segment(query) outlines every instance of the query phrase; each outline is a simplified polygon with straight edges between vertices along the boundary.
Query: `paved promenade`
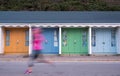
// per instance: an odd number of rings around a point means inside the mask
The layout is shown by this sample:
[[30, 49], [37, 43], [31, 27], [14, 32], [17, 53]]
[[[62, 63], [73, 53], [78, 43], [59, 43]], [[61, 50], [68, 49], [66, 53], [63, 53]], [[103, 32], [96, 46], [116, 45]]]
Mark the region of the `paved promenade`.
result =
[[[97, 61], [95, 62], [99, 61], [102, 62], [100, 61], [105, 61], [103, 62], [108, 61], [106, 62], [110, 61], [108, 62], [112, 61], [116, 62], [120, 62], [120, 56], [114, 56], [110, 55], [106, 56], [64, 56], [50, 55], [44, 55], [45, 59], [48, 60], [55, 62], [81, 62], [90, 61], [88, 62], [93, 61]], [[27, 61], [29, 58], [27, 55], [0, 55], [0, 61]]]

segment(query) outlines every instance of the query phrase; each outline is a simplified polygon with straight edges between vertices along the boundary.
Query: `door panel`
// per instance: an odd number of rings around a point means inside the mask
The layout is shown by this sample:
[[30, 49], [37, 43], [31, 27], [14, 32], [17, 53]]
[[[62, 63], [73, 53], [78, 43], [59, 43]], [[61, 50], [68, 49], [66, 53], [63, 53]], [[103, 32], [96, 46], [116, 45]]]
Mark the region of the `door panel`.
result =
[[[26, 28], [6, 28], [5, 31], [5, 53], [28, 53], [28, 46], [25, 46], [25, 30], [29, 30]], [[10, 33], [10, 37], [9, 44], [11, 45], [7, 46], [6, 41], [7, 43], [7, 38], [6, 40], [7, 36], [6, 30], [7, 32], [9, 29]]]
[[111, 34], [109, 33], [111, 33], [110, 29], [106, 30], [108, 29], [104, 29], [104, 33], [103, 42], [103, 52], [109, 53], [111, 49], [109, 48], [111, 48], [110, 41], [111, 43], [110, 37], [111, 39]]
[[59, 42], [58, 35], [58, 29], [54, 28], [44, 28], [43, 30], [43, 34], [45, 37], [45, 42], [43, 44], [43, 52], [42, 50], [43, 54], [58, 54], [59, 52], [58, 50], [59, 46], [58, 40]]
[[110, 44], [111, 47], [111, 51], [110, 52], [116, 53], [117, 52], [116, 49], [117, 51], [116, 46], [116, 29], [111, 29], [111, 44], [110, 42], [111, 46]]
[[[94, 51], [96, 51], [100, 52], [98, 53], [103, 52], [103, 49], [104, 45], [103, 47], [104, 41], [103, 42], [104, 37], [103, 39], [104, 35], [104, 31], [100, 29], [96, 29], [96, 46], [98, 48]], [[101, 35], [102, 32], [102, 37]]]
[[70, 54], [74, 54], [75, 50], [75, 45], [76, 45], [74, 41], [75, 39], [73, 35], [73, 31], [70, 29], [68, 29], [68, 40], [67, 44], [69, 45], [68, 48], [67, 52]]
[[63, 29], [62, 32], [62, 43], [61, 41], [62, 45], [62, 53], [66, 54], [70, 54], [69, 53], [68, 49], [69, 51], [68, 45], [69, 47], [68, 42], [72, 43], [68, 40], [70, 40], [69, 37], [70, 39], [68, 31], [69, 33], [69, 30], [67, 29]]
[[81, 49], [83, 54], [88, 54], [88, 31], [87, 30], [89, 29], [82, 29], [81, 32], [82, 33], [81, 36], [82, 34], [81, 40], [82, 41], [80, 41], [82, 45], [81, 44]]
[[[109, 53], [112, 53], [115, 52], [115, 49], [116, 47], [111, 47], [111, 29], [108, 29], [108, 28], [102, 28], [102, 29], [94, 29], [92, 30], [93, 33], [93, 30], [95, 30], [95, 43], [97, 45], [93, 46], [93, 44], [92, 44], [92, 51], [93, 51], [93, 53], [109, 54]], [[94, 40], [93, 38], [93, 36], [92, 36], [92, 43], [94, 42], [93, 40]], [[92, 34], [92, 35], [94, 35]], [[112, 49], [113, 48], [113, 49]]]
[[[88, 38], [87, 38], [88, 36], [87, 36], [87, 32], [86, 31], [87, 31], [87, 29], [80, 29], [80, 28], [64, 28], [64, 29], [62, 29], [62, 52], [63, 54], [87, 54], [88, 53], [88, 43], [87, 43]], [[85, 42], [86, 43], [86, 46], [83, 47], [84, 44], [83, 44]], [[85, 40], [83, 39], [86, 38]], [[84, 42], [83, 41], [84, 40]], [[86, 42], [85, 41], [86, 40]], [[84, 34], [85, 33], [85, 34]], [[86, 37], [85, 36], [86, 36]]]

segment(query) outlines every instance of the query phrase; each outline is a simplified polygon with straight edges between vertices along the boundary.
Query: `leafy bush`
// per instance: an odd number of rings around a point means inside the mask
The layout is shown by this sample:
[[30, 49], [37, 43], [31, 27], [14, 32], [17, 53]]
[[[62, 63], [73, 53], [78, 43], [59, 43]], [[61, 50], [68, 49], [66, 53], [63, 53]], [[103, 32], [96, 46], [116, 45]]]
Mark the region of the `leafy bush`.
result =
[[120, 6], [111, 6], [111, 7], [106, 4], [106, 3], [99, 0], [0, 0], [0, 10], [9, 10], [7, 11], [11, 10], [20, 11], [18, 10], [22, 11], [20, 10], [36, 11], [120, 11]]

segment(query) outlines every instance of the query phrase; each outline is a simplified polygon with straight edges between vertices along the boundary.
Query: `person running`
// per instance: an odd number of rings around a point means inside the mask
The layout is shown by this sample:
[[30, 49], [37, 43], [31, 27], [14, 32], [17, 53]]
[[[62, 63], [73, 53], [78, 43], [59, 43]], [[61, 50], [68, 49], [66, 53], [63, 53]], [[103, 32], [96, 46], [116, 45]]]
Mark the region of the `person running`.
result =
[[25, 72], [24, 74], [28, 74], [32, 73], [32, 69], [34, 65], [34, 60], [36, 60], [39, 56], [41, 60], [38, 60], [38, 62], [48, 63], [53, 65], [53, 63], [49, 61], [45, 60], [42, 54], [42, 48], [43, 50], [42, 44], [44, 40], [45, 42], [45, 39], [43, 35], [42, 34], [42, 30], [39, 28], [34, 28], [32, 29], [33, 35], [33, 41], [32, 39], [33, 43], [33, 50], [31, 56], [30, 54], [30, 58], [28, 64], [28, 68]]

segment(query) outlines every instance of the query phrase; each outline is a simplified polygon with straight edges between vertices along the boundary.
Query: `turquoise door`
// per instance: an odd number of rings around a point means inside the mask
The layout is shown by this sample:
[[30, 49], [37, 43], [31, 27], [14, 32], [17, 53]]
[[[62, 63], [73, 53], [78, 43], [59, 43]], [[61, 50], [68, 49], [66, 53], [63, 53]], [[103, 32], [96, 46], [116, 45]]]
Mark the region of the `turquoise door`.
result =
[[58, 35], [59, 37], [58, 33], [58, 29], [56, 28], [44, 28], [43, 30], [43, 34], [45, 38], [45, 42], [43, 44], [43, 49], [42, 53], [45, 54], [58, 54], [59, 52], [59, 45], [58, 41], [59, 43]]
[[103, 28], [105, 29], [101, 28], [98, 28], [100, 29], [93, 29], [92, 32], [92, 52], [98, 54], [96, 53], [101, 54], [112, 54], [116, 53], [116, 37], [115, 32], [116, 34], [115, 29]]

